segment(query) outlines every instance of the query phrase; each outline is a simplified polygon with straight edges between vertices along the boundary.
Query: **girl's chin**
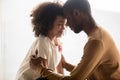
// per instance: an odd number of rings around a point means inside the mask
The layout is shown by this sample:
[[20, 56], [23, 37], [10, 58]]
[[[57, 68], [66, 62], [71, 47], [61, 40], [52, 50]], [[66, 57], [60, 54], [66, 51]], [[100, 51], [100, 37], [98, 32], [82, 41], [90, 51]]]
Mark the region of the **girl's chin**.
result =
[[58, 38], [62, 36], [62, 34], [56, 36], [58, 37]]

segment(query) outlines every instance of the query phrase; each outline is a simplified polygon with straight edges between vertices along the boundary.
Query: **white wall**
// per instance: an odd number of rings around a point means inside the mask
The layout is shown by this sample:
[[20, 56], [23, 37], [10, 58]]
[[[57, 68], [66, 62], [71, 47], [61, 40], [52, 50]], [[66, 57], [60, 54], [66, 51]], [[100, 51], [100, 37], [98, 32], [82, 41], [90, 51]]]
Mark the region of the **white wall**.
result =
[[4, 31], [3, 27], [2, 14], [2, 0], [0, 0], [0, 80], [3, 80], [4, 76], [3, 74], [4, 72], [3, 73], [4, 69], [3, 67], [4, 67], [3, 63], [4, 55], [3, 57], [4, 53]]
[[[15, 76], [16, 73], [20, 64], [24, 58], [33, 41], [34, 41], [34, 35], [33, 35], [29, 16], [30, 12], [35, 5], [42, 1], [43, 0], [3, 0], [1, 4], [0, 2], [0, 6], [2, 3], [2, 7], [0, 7], [0, 38], [1, 36], [0, 43], [1, 47], [0, 54], [0, 61], [3, 60], [3, 64], [1, 61], [0, 64], [0, 74], [2, 69], [3, 70], [1, 67], [4, 66], [4, 74], [0, 75], [0, 80], [14, 80]], [[82, 32], [76, 35], [68, 28], [62, 40], [64, 42], [63, 46], [64, 50], [63, 51], [67, 61], [73, 63], [73, 64], [77, 64], [81, 58], [84, 45], [87, 39], [87, 36]], [[120, 47], [120, 41], [119, 43], [120, 38], [119, 33], [120, 35], [120, 27], [119, 29], [120, 23], [119, 24], [120, 18], [120, 13], [111, 12], [111, 10], [107, 11], [108, 10], [100, 10], [93, 9], [93, 15], [98, 24], [102, 25], [104, 27], [112, 34], [115, 39], [116, 43], [118, 46], [119, 49]], [[91, 1], [92, 6], [94, 6], [95, 2], [94, 5]], [[67, 71], [66, 74], [68, 74]], [[4, 78], [4, 79], [2, 78], [3, 76]], [[2, 11], [2, 15], [1, 13]]]

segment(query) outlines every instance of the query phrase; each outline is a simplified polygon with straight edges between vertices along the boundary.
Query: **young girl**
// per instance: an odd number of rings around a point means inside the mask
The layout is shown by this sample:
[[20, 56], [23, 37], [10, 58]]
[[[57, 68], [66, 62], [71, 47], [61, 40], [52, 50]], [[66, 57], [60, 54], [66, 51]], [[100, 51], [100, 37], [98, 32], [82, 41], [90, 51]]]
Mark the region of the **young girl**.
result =
[[[36, 39], [29, 51], [22, 63], [18, 71], [17, 77], [16, 80], [34, 80], [41, 76], [40, 75], [39, 73], [33, 71], [30, 67], [29, 63], [31, 56], [34, 57], [40, 57], [41, 62], [40, 64], [44, 65], [46, 68], [51, 69], [56, 72], [63, 74], [64, 74], [63, 69], [64, 68], [65, 68], [69, 71], [70, 71], [75, 67], [66, 62], [61, 52], [62, 52], [62, 48], [61, 43], [59, 40], [59, 37], [61, 37], [64, 31], [66, 26], [65, 26], [67, 21], [66, 20], [64, 16], [63, 11], [62, 5], [58, 4], [59, 3], [46, 2], [45, 3], [38, 5], [34, 11], [33, 12], [31, 16], [32, 18], [33, 30], [35, 33]], [[69, 68], [65, 67], [67, 66], [71, 66]], [[38, 63], [39, 61], [35, 62]]]

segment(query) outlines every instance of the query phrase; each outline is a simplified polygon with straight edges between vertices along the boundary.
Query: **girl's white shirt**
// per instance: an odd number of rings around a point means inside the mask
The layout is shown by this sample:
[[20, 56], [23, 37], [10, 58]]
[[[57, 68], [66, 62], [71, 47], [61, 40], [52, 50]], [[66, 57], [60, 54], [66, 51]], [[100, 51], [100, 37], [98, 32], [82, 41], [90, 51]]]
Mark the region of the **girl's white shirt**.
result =
[[[30, 58], [31, 55], [35, 55], [35, 56], [45, 58], [43, 59], [47, 59], [47, 68], [51, 69], [56, 72], [56, 68], [59, 63], [61, 59], [61, 50], [60, 52], [58, 46], [56, 46], [52, 44], [50, 39], [47, 37], [40, 35], [35, 41], [32, 45], [27, 54], [25, 58], [20, 66], [20, 67], [17, 74], [16, 79], [17, 80], [33, 80], [39, 77], [41, 75], [38, 73], [33, 73], [35, 72], [31, 69], [29, 64]], [[37, 50], [38, 50], [38, 54], [36, 55], [35, 52]]]

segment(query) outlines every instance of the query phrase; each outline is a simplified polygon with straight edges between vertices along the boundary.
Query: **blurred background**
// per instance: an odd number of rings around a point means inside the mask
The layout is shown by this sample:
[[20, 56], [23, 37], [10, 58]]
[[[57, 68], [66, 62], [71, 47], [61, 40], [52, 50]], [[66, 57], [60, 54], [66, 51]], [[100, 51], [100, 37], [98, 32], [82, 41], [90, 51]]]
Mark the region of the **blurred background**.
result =
[[[15, 80], [15, 76], [18, 69], [22, 61], [26, 55], [30, 47], [34, 40], [35, 39], [34, 34], [32, 31], [31, 21], [30, 14], [33, 8], [38, 4], [45, 1], [50, 1], [54, 2], [59, 1], [57, 0], [0, 0], [0, 80]], [[92, 12], [93, 16], [97, 23], [99, 25], [103, 27], [108, 30], [113, 37], [119, 49], [120, 49], [120, 5], [119, 0], [89, 0], [92, 10]], [[63, 43], [63, 53], [67, 61], [73, 64], [77, 65], [77, 64], [80, 60], [83, 53], [83, 47], [87, 40], [87, 37], [85, 33], [83, 32], [82, 32], [78, 34], [73, 33], [68, 27], [63, 37], [61, 39]], [[70, 73], [66, 71], [65, 70], [65, 74], [67, 75]], [[58, 0], [60, 1], [64, 3], [66, 0]]]

